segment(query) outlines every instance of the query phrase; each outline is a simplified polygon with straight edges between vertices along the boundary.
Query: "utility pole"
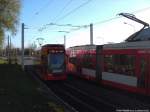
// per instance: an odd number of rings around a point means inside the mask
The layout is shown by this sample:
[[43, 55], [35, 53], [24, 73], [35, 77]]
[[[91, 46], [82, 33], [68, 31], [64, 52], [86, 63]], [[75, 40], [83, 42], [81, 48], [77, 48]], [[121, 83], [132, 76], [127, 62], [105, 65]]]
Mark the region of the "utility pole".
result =
[[[66, 47], [66, 35], [64, 35], [64, 47]], [[59, 32], [70, 33], [69, 31], [57, 31]]]
[[23, 71], [24, 69], [24, 23], [22, 23], [21, 38], [23, 38], [21, 40], [22, 50], [21, 63]]
[[9, 64], [11, 64], [11, 54], [12, 56], [11, 51], [11, 35], [10, 37], [9, 40], [10, 38], [9, 47]]
[[91, 22], [90, 27], [90, 44], [93, 45], [93, 24]]
[[66, 47], [66, 36], [64, 34], [64, 47]]
[[9, 61], [10, 56], [9, 53], [9, 34], [8, 37], [8, 44], [7, 49], [7, 53], [8, 63]]

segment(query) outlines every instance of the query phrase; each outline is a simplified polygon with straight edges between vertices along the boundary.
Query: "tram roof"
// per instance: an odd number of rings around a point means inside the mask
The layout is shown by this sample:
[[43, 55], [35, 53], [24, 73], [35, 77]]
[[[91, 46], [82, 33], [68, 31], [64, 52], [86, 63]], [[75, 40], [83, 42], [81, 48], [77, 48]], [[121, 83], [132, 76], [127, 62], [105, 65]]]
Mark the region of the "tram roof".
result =
[[[145, 29], [144, 29], [141, 31], [139, 31], [133, 34], [126, 39], [127, 42], [136, 41], [145, 41], [150, 40], [150, 27], [149, 27]], [[138, 33], [140, 34], [137, 34]]]
[[69, 48], [74, 49], [80, 49], [90, 47], [96, 47], [96, 45], [92, 45], [88, 44], [86, 45], [82, 45], [69, 47]]
[[78, 50], [89, 50], [96, 49], [97, 46], [103, 46], [101, 45], [94, 45], [86, 44], [88, 45], [83, 45], [70, 47], [67, 49]]
[[126, 42], [111, 44], [106, 44], [102, 47], [105, 49], [146, 49], [150, 48], [150, 41], [137, 41], [135, 42]]
[[53, 47], [62, 46], [63, 47], [65, 45], [61, 44], [46, 44], [41, 47], [51, 47], [49, 46]]

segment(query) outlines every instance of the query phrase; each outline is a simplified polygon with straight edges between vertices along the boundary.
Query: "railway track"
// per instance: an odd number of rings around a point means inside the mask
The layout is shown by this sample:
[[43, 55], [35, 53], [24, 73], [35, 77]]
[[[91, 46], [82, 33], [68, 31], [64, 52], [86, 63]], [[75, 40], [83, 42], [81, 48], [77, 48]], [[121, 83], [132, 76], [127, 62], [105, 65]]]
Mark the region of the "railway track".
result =
[[121, 94], [124, 94], [128, 96], [133, 99], [137, 99], [142, 102], [146, 104], [149, 104], [149, 108], [150, 106], [150, 96], [147, 96], [139, 94], [129, 93], [124, 92]]
[[[123, 95], [120, 94], [111, 90], [106, 89], [101, 87], [98, 85], [90, 83], [87, 81], [86, 81], [79, 79], [72, 78], [64, 82], [49, 82], [45, 84], [54, 92], [54, 94], [57, 96], [64, 102], [67, 102], [70, 106], [74, 108], [75, 111], [84, 112], [111, 112], [111, 111], [115, 112], [122, 109], [131, 109], [135, 110], [137, 109], [142, 110], [146, 110], [146, 112], [149, 112], [148, 108], [149, 110], [150, 105], [146, 105], [145, 103], [141, 102], [134, 98], [133, 98]], [[34, 75], [36, 74], [31, 73]]]
[[142, 109], [146, 110], [144, 109], [149, 109], [150, 107], [150, 101], [148, 102], [144, 102], [139, 99], [136, 97], [131, 97], [131, 95], [127, 94], [122, 94], [122, 92], [112, 90], [111, 88], [111, 90], [107, 88], [101, 86], [95, 83], [92, 83], [88, 81], [83, 80], [79, 78], [75, 79], [77, 78], [71, 77], [71, 80], [68, 80], [67, 82], [70, 87], [70, 85], [74, 87], [75, 87], [79, 90], [85, 91], [83, 92], [86, 93], [90, 94], [90, 96], [94, 96], [98, 98], [96, 99], [100, 99], [108, 102], [111, 104], [115, 105], [117, 108], [118, 109]]
[[[72, 106], [70, 107], [73, 107], [75, 111], [84, 112], [106, 112], [111, 111], [109, 110], [115, 111], [115, 106], [108, 103], [104, 101], [98, 100], [97, 100], [96, 96], [95, 98], [79, 90], [77, 90], [72, 86], [68, 85], [67, 83], [61, 82], [57, 83], [53, 82], [46, 82], [46, 84], [50, 89], [51, 90], [53, 91], [55, 95], [59, 97], [63, 102], [68, 102], [66, 103]], [[36, 74], [31, 66], [28, 66], [27, 68], [27, 72], [31, 74], [32, 74], [35, 78]], [[37, 80], [37, 77], [36, 78]]]
[[57, 104], [63, 105], [66, 112], [79, 112], [77, 110], [67, 103], [62, 99], [58, 96], [52, 91], [51, 90], [46, 84], [46, 83], [41, 80], [38, 76], [38, 75], [35, 71], [33, 66], [25, 66], [25, 71], [31, 75], [31, 77], [32, 77], [40, 84], [38, 85], [42, 85], [41, 86], [40, 92], [41, 91], [43, 95], [46, 95], [44, 96], [51, 100], [54, 100], [52, 101], [59, 103]]
[[77, 110], [80, 112], [107, 112], [114, 111], [116, 110], [116, 106], [111, 104], [106, 101], [95, 98], [97, 97], [91, 96], [88, 94], [80, 90], [79, 90], [76, 88], [67, 84], [68, 83], [57, 83], [59, 84], [54, 83], [50, 83], [49, 86], [55, 93], [56, 94], [66, 101], [71, 105]]

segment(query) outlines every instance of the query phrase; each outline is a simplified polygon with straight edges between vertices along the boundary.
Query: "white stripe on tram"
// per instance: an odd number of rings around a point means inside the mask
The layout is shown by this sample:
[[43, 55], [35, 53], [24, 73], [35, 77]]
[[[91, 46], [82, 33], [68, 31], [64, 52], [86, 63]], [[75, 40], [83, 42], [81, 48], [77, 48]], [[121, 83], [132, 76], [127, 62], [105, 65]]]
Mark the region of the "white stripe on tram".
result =
[[137, 85], [137, 77], [129, 76], [121, 74], [112, 73], [106, 72], [102, 72], [102, 80], [105, 80], [114, 82], [127, 85], [136, 87]]
[[[137, 77], [124, 75], [123, 74], [119, 74], [106, 72], [102, 72], [102, 80], [105, 80], [114, 82], [127, 85], [136, 87], [137, 85]], [[82, 68], [82, 74], [84, 74], [92, 77], [96, 77], [96, 71], [92, 69]]]
[[96, 77], [96, 71], [92, 69], [82, 68], [82, 74], [84, 74], [92, 77]]

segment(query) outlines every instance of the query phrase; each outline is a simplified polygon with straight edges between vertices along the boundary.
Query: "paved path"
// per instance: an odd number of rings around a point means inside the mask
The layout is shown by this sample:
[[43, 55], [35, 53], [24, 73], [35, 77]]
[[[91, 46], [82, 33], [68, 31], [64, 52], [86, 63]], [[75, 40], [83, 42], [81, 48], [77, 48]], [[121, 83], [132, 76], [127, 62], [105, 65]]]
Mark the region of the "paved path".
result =
[[[34, 57], [26, 56], [24, 58], [24, 65], [34, 65], [36, 60]], [[18, 57], [17, 60], [17, 62], [20, 66], [21, 64], [21, 57]]]

